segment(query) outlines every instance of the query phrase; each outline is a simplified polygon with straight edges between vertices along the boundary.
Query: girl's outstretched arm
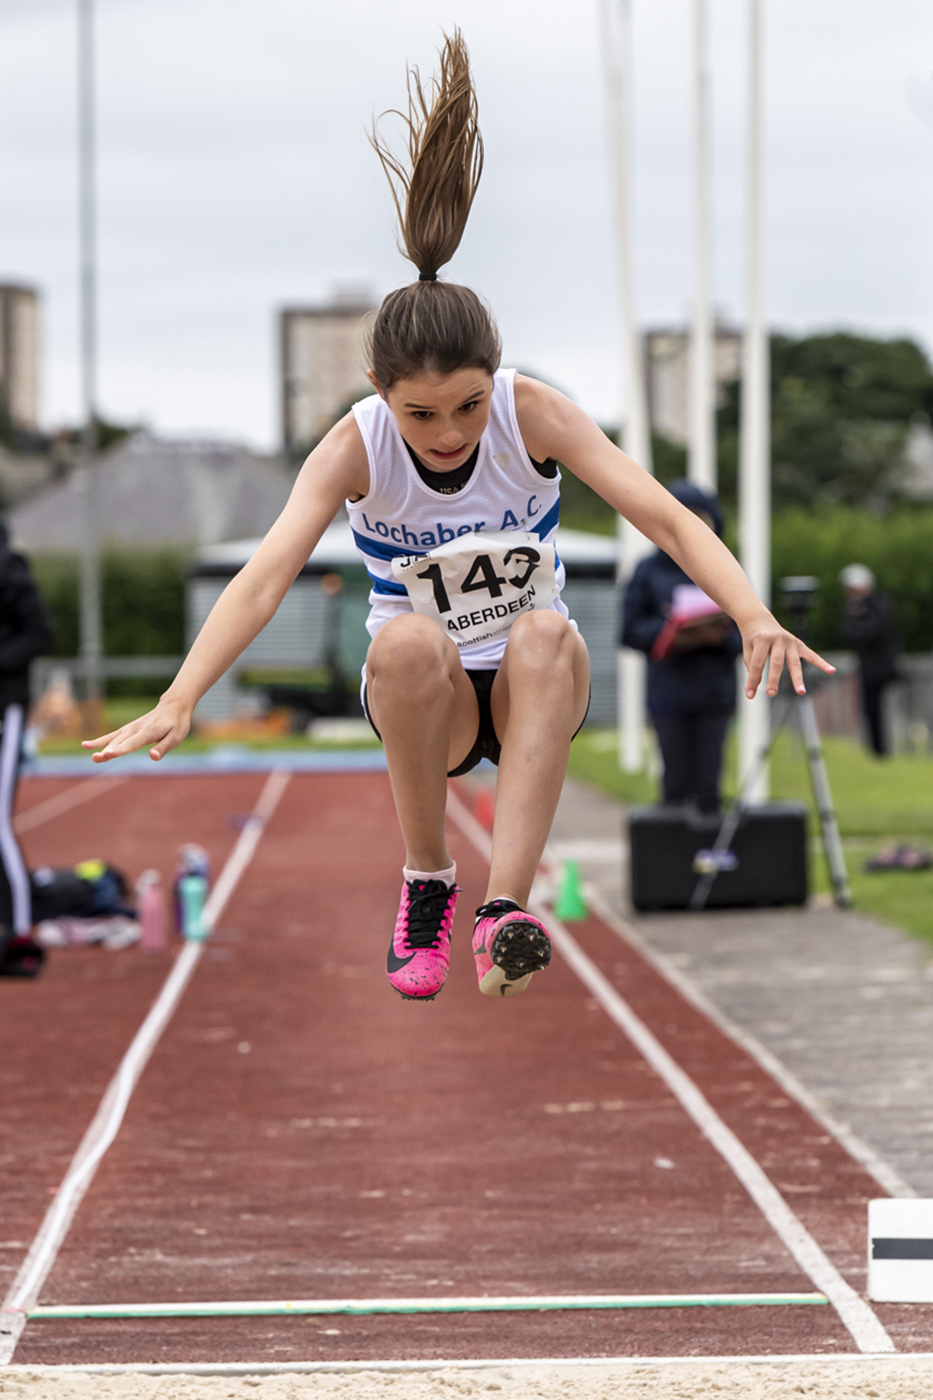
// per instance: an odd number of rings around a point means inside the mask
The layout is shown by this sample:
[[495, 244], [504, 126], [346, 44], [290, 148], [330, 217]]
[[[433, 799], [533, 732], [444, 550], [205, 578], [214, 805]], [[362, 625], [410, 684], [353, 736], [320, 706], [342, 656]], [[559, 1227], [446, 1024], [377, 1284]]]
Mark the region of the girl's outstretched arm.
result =
[[781, 673], [786, 665], [797, 693], [805, 693], [801, 663], [805, 659], [828, 673], [835, 668], [781, 626], [757, 596], [737, 560], [707, 525], [681, 504], [650, 475], [612, 443], [583, 410], [555, 390], [534, 380], [516, 375], [515, 396], [519, 427], [528, 451], [537, 461], [556, 458], [677, 562], [699, 586], [735, 621], [741, 631], [747, 671], [746, 694], [754, 697], [768, 665], [767, 694], [776, 695]]
[[94, 750], [93, 761], [100, 763], [146, 746], [155, 761], [178, 745], [189, 732], [192, 713], [199, 699], [224, 673], [273, 616], [283, 598], [347, 496], [364, 495], [368, 492], [368, 467], [364, 445], [351, 413], [335, 426], [305, 461], [285, 508], [247, 564], [227, 585], [208, 617], [176, 677], [153, 710], [116, 731], [82, 743], [85, 748]]

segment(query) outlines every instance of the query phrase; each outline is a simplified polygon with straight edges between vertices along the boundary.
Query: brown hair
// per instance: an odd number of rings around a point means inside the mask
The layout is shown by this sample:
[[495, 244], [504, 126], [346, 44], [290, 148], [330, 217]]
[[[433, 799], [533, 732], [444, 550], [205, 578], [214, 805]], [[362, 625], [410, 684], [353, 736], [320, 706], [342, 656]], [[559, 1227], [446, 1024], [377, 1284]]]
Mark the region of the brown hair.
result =
[[447, 36], [440, 56], [440, 74], [424, 89], [417, 68], [408, 73], [408, 114], [397, 113], [407, 129], [408, 165], [393, 155], [374, 129], [370, 138], [388, 178], [399, 219], [402, 252], [417, 268], [420, 280], [387, 296], [376, 314], [369, 336], [369, 353], [374, 375], [381, 388], [388, 389], [395, 381], [428, 370], [449, 373], [461, 367], [477, 366], [494, 374], [500, 359], [502, 342], [485, 303], [469, 288], [436, 280], [439, 269], [451, 259], [459, 245], [478, 185], [483, 165], [483, 145], [477, 121], [477, 103], [466, 46], [459, 29]]

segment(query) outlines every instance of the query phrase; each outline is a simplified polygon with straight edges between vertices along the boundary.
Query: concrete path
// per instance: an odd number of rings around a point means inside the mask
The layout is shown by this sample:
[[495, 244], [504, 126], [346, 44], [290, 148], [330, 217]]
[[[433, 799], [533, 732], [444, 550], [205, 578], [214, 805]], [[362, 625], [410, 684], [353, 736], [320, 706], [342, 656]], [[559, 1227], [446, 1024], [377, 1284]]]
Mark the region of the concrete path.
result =
[[822, 907], [769, 911], [718, 911], [707, 914], [636, 915], [629, 904], [623, 807], [600, 794], [568, 779], [549, 842], [550, 859], [576, 858], [584, 878], [670, 974], [712, 1005], [716, 1012], [773, 1056], [810, 1092], [816, 1107], [849, 1129], [870, 1149], [864, 1158], [892, 1193], [933, 1197], [933, 947], [862, 914]]

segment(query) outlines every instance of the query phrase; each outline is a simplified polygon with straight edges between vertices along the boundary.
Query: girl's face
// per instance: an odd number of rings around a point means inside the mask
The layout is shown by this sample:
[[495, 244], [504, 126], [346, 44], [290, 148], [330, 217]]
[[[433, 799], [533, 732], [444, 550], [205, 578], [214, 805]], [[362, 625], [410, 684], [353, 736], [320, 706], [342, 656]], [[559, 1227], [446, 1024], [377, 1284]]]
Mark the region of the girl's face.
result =
[[402, 436], [425, 466], [434, 471], [453, 470], [466, 461], [478, 443], [488, 423], [493, 385], [493, 377], [485, 369], [468, 367], [446, 374], [427, 372], [396, 381], [387, 392], [375, 386], [393, 413]]

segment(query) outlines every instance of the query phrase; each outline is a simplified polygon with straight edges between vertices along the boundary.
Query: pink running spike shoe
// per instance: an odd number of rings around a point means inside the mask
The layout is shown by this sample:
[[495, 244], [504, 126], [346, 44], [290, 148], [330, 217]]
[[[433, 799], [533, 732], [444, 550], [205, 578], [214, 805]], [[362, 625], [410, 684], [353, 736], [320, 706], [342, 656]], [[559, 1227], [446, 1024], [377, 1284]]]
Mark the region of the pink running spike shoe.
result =
[[549, 965], [551, 954], [550, 938], [543, 924], [510, 899], [496, 899], [478, 909], [472, 944], [481, 994], [496, 997], [514, 996], [527, 988], [533, 974]]
[[406, 999], [432, 1000], [441, 989], [448, 973], [451, 930], [459, 890], [456, 885], [448, 886], [443, 880], [434, 879], [425, 881], [416, 880], [403, 883], [399, 912], [387, 957], [387, 976], [392, 986]]

